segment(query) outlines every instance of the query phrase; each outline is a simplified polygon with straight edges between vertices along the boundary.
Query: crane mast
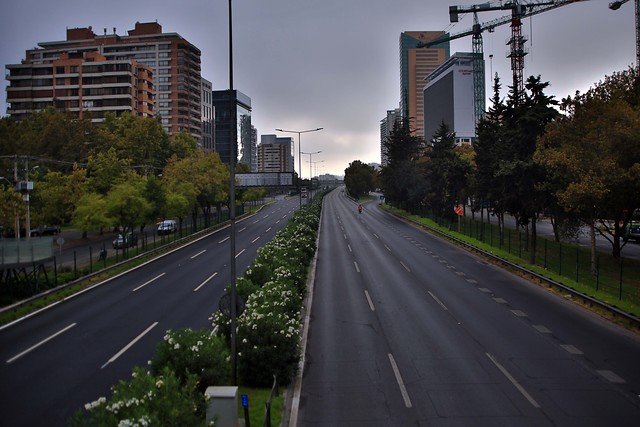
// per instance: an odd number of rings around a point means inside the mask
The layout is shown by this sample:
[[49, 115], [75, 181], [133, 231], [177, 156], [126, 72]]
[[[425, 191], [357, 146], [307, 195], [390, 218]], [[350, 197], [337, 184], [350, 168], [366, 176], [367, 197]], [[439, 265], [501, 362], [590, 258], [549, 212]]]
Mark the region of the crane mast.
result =
[[[636, 69], [640, 72], [640, 0], [635, 0], [635, 24], [636, 46]], [[630, 0], [616, 0], [616, 1], [609, 3], [609, 9], [616, 10], [620, 8], [622, 4], [623, 4]]]

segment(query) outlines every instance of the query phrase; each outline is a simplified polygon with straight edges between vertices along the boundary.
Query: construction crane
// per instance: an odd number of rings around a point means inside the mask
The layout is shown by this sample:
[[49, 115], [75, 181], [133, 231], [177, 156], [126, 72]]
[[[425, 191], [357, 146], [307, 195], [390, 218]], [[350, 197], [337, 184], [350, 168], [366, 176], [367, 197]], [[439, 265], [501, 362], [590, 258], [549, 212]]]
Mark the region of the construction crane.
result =
[[[521, 18], [532, 16], [556, 8], [585, 0], [509, 0], [496, 2], [465, 6], [449, 6], [450, 22], [458, 22], [458, 15], [466, 13], [474, 13], [474, 23], [472, 28], [455, 34], [447, 34], [424, 44], [419, 47], [429, 47], [452, 40], [472, 35], [472, 51], [474, 55], [473, 70], [474, 102], [474, 117], [476, 124], [484, 115], [485, 89], [482, 32], [487, 31], [492, 32], [497, 27], [511, 22], [512, 33], [511, 37], [507, 43], [510, 47], [510, 52], [508, 56], [511, 60], [511, 67], [513, 75], [513, 82], [514, 98], [518, 103], [523, 93], [523, 81], [524, 57], [527, 53], [524, 47], [525, 39], [521, 32]], [[505, 16], [482, 23], [478, 23], [477, 12], [511, 10], [511, 15]]]
[[[636, 67], [640, 72], [640, 0], [635, 0], [635, 9], [636, 43]], [[630, 0], [617, 0], [609, 4], [609, 8], [612, 10], [617, 10], [625, 3]]]

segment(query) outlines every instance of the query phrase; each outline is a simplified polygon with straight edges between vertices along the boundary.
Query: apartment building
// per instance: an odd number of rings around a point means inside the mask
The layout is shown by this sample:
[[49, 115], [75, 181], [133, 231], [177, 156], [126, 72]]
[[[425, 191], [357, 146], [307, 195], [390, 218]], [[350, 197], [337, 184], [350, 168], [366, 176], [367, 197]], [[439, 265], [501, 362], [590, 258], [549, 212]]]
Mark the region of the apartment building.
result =
[[257, 154], [258, 166], [258, 172], [294, 172], [292, 150], [293, 141], [291, 137], [278, 137], [275, 135], [261, 135], [261, 142], [258, 146]]
[[[200, 142], [202, 137], [201, 106], [201, 51], [177, 33], [163, 33], [161, 25], [156, 22], [136, 23], [134, 29], [128, 31], [126, 35], [118, 35], [115, 28], [108, 35], [106, 27], [102, 35], [97, 35], [91, 27], [66, 29], [66, 40], [39, 43], [37, 48], [27, 50], [25, 60], [20, 64], [6, 66], [10, 70], [25, 64], [39, 65], [48, 64], [63, 59], [67, 54], [69, 58], [84, 57], [91, 52], [95, 52], [110, 61], [134, 61], [138, 64], [148, 66], [152, 73], [156, 104], [153, 113], [160, 117], [163, 128], [171, 135], [186, 130]], [[8, 114], [15, 115], [14, 98], [8, 96], [9, 107]], [[38, 110], [42, 104], [32, 104], [30, 110]], [[30, 102], [43, 102], [38, 98]], [[27, 103], [20, 107], [30, 107]], [[84, 76], [78, 75], [79, 80]]]
[[49, 61], [26, 61], [21, 64], [7, 65], [8, 74], [7, 101], [9, 105], [7, 113], [19, 120], [23, 119], [31, 113], [51, 106], [66, 111], [77, 112], [80, 118], [88, 118], [94, 122], [104, 121], [105, 113], [110, 112], [119, 115], [126, 111], [138, 116], [149, 117], [154, 116], [154, 105], [152, 72], [150, 68], [132, 59], [109, 60], [95, 51], [86, 52], [61, 52], [58, 57]]

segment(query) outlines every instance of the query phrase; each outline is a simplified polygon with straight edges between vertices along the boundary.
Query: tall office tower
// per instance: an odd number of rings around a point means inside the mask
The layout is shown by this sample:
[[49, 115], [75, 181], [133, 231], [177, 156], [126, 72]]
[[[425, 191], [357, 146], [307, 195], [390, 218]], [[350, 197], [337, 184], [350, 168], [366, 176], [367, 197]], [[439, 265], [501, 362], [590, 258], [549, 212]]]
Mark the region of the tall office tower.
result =
[[425, 137], [428, 142], [433, 136], [443, 122], [448, 126], [451, 132], [456, 132], [456, 144], [471, 144], [476, 139], [474, 112], [474, 97], [473, 68], [474, 54], [457, 52], [447, 61], [428, 76], [424, 90], [424, 102], [425, 106], [424, 123]]
[[279, 137], [271, 135], [261, 135], [261, 142], [258, 146], [258, 172], [294, 172], [292, 152], [293, 139], [290, 137]]
[[152, 73], [149, 67], [139, 63], [134, 59], [125, 59], [109, 60], [94, 50], [76, 53], [62, 52], [52, 59], [39, 61], [26, 60], [21, 64], [7, 64], [9, 85], [7, 89], [8, 114], [18, 120], [24, 119], [31, 113], [50, 107], [77, 113], [80, 118], [88, 118], [95, 122], [103, 122], [106, 111], [119, 115], [126, 111], [138, 116], [149, 117], [154, 116], [154, 107]]
[[[59, 59], [66, 53], [70, 58], [81, 57], [88, 52], [97, 52], [110, 61], [133, 60], [150, 67], [153, 72], [153, 81], [156, 94], [156, 103], [155, 114], [160, 117], [163, 128], [171, 135], [185, 130], [200, 142], [202, 130], [201, 113], [201, 97], [200, 50], [176, 33], [163, 33], [161, 25], [156, 22], [141, 23], [136, 21], [135, 28], [125, 36], [117, 35], [115, 27], [112, 34], [108, 34], [105, 27], [103, 35], [97, 35], [93, 32], [92, 27], [67, 29], [66, 40], [39, 43], [37, 48], [26, 51], [25, 63], [40, 64], [50, 63]], [[81, 69], [78, 79], [84, 78]], [[34, 98], [32, 102], [40, 102], [39, 98]]]
[[202, 132], [201, 147], [204, 151], [209, 153], [214, 151], [214, 124], [215, 110], [212, 101], [212, 83], [202, 77], [202, 91], [201, 95], [202, 115], [201, 122], [202, 120]]
[[415, 135], [423, 137], [423, 119], [424, 109], [422, 92], [425, 85], [424, 79], [434, 70], [449, 58], [449, 42], [442, 43], [436, 46], [428, 48], [418, 48], [420, 44], [434, 40], [445, 33], [441, 31], [408, 31], [401, 33], [399, 42], [400, 52], [400, 107], [403, 120], [408, 119], [411, 127], [415, 131]]
[[387, 151], [385, 147], [385, 143], [387, 139], [397, 124], [400, 123], [401, 117], [399, 108], [392, 110], [387, 110], [387, 116], [381, 120], [380, 125], [380, 139], [381, 161], [382, 167], [387, 166], [388, 160]]
[[221, 90], [219, 91], [212, 91], [212, 102], [215, 109], [215, 129], [214, 134], [215, 144], [214, 149], [220, 156], [222, 162], [226, 164], [230, 164], [231, 158], [231, 130], [233, 125], [236, 130], [236, 139], [234, 142], [236, 149], [236, 155], [235, 162], [243, 158], [243, 155], [250, 155], [251, 121], [251, 99], [240, 91], [234, 89], [230, 100], [229, 95], [229, 90]]

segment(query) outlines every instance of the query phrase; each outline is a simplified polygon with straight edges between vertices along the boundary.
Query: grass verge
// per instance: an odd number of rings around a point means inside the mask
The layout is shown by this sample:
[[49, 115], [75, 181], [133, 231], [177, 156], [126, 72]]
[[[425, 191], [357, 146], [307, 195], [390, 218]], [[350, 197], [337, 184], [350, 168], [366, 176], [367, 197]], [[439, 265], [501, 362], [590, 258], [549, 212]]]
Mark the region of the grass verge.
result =
[[[269, 398], [271, 392], [271, 388], [255, 388], [239, 387], [239, 395], [246, 394], [249, 399], [249, 413], [250, 425], [253, 427], [259, 427], [263, 426], [265, 414], [265, 405]], [[271, 426], [279, 426], [282, 419], [284, 404], [284, 397], [283, 390], [279, 390], [281, 392], [274, 396], [271, 405]], [[241, 403], [241, 399], [239, 399], [238, 406], [238, 418], [245, 418], [244, 409]]]

